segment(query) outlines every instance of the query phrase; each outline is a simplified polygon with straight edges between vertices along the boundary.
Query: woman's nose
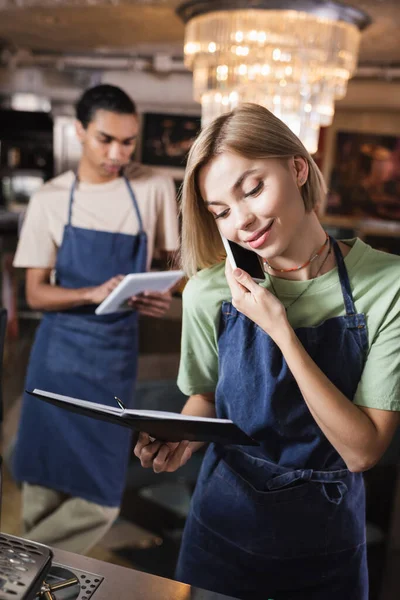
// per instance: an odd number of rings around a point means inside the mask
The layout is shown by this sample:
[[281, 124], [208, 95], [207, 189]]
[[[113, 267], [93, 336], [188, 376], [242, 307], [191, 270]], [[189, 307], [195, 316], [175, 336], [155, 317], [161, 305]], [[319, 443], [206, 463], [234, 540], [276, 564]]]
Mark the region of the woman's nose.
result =
[[242, 208], [244, 209], [238, 210], [236, 221], [236, 229], [239, 230], [247, 230], [252, 223], [253, 223], [255, 218], [254, 214], [250, 212], [247, 208]]

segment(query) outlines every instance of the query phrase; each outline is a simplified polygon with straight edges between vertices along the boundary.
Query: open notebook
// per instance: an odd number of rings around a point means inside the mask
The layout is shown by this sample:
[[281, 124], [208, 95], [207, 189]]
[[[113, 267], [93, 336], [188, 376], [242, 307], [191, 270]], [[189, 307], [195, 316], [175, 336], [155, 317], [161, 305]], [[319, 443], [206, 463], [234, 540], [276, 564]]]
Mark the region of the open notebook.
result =
[[211, 442], [222, 444], [253, 445], [259, 445], [256, 441], [250, 437], [230, 420], [226, 419], [199, 417], [161, 411], [128, 409], [117, 407], [117, 401], [115, 407], [70, 397], [38, 389], [31, 391], [26, 390], [27, 394], [38, 398], [49, 403], [67, 410], [97, 419], [127, 427], [137, 431], [146, 432], [151, 436], [160, 440], [174, 442], [185, 440]]

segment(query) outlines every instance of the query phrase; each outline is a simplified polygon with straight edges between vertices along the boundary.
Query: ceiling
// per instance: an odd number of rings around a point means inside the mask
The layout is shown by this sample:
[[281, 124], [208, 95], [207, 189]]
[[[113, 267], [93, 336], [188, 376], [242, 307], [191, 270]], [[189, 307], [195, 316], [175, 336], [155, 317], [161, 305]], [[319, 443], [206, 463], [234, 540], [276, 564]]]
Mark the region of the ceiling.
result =
[[[50, 8], [20, 8], [1, 10], [2, 2], [0, 1], [0, 36], [7, 44], [17, 48], [28, 48], [35, 51], [68, 52], [103, 52], [143, 54], [158, 52], [167, 52], [181, 57], [183, 42], [184, 26], [175, 14], [175, 9], [182, 0], [121, 0], [121, 4], [92, 6], [82, 6]], [[343, 3], [364, 9], [372, 18], [373, 23], [363, 34], [359, 64], [390, 65], [400, 65], [400, 46], [399, 39], [400, 17], [400, 0], [355, 0]], [[30, 0], [18, 0], [21, 5]]]

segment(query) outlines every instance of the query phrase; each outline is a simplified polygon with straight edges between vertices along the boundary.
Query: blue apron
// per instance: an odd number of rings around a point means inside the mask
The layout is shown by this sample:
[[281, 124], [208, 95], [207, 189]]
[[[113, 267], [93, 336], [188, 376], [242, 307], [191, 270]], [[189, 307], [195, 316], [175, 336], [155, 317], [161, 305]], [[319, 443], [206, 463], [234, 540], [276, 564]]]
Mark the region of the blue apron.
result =
[[[230, 418], [261, 444], [258, 448], [208, 446], [185, 528], [176, 575], [180, 581], [243, 599], [266, 598], [277, 600], [368, 600], [365, 536], [365, 500], [362, 473], [350, 473], [342, 459], [318, 426], [310, 412], [279, 348], [268, 335], [229, 303], [223, 303], [219, 336], [219, 379], [216, 391], [216, 411], [219, 418]], [[332, 239], [346, 315], [329, 319], [317, 326], [297, 329], [296, 334], [313, 360], [346, 397], [353, 398], [362, 373], [368, 347], [368, 339], [365, 315], [356, 313], [344, 259], [336, 242]]]
[[[65, 411], [25, 394], [13, 462], [13, 474], [17, 480], [39, 485], [106, 506], [118, 506], [123, 492], [132, 434], [128, 429]], [[132, 311], [100, 316], [94, 314], [95, 304], [59, 312], [46, 312], [38, 328], [32, 348], [26, 381], [26, 390], [36, 388], [117, 407], [114, 396], [118, 396], [127, 407], [132, 406], [137, 365], [138, 343], [138, 314]], [[66, 288], [77, 288], [100, 285], [113, 276], [146, 271], [147, 240], [136, 198], [127, 179], [125, 179], [138, 219], [139, 229], [137, 236], [86, 229], [73, 226], [71, 220], [76, 180], [71, 189], [68, 222], [65, 227], [62, 243], [57, 256], [56, 269], [57, 284]]]

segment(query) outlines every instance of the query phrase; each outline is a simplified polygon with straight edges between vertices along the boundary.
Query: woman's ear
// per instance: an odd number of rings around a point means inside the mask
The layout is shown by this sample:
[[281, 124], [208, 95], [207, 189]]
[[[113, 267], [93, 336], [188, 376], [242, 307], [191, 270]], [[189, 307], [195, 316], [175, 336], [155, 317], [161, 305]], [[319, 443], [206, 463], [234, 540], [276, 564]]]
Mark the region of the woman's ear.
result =
[[293, 158], [293, 162], [296, 175], [296, 183], [299, 188], [303, 186], [306, 182], [308, 177], [309, 171], [308, 161], [301, 156], [296, 156]]

